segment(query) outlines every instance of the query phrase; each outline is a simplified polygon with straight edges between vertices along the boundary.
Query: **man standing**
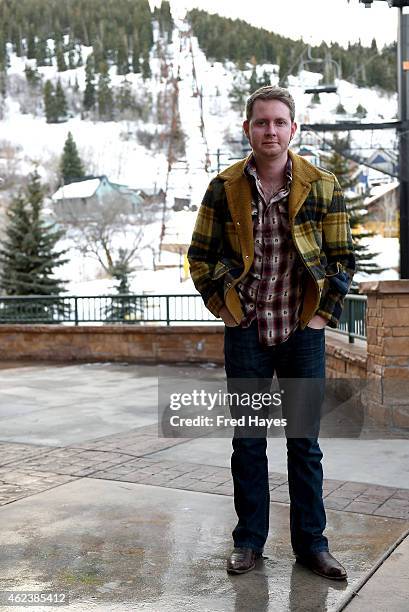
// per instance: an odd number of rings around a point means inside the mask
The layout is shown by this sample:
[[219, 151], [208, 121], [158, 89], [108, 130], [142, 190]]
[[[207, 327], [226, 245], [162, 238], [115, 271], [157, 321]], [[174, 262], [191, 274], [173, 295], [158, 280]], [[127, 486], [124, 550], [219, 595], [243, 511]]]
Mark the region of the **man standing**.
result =
[[[325, 379], [325, 326], [336, 327], [342, 310], [343, 302], [356, 268], [347, 211], [339, 184], [334, 174], [312, 165], [288, 149], [296, 130], [294, 101], [288, 90], [268, 85], [259, 89], [247, 101], [243, 128], [252, 148], [250, 155], [222, 172], [210, 183], [199, 211], [188, 255], [192, 278], [208, 309], [225, 323], [225, 367], [228, 380], [245, 379], [271, 380], [275, 372], [279, 379]], [[322, 494], [323, 475], [317, 427], [315, 435], [296, 436], [287, 434], [287, 444], [291, 542], [297, 560], [321, 576], [338, 580], [346, 578], [346, 571], [329, 552], [327, 539], [323, 534], [326, 523]], [[244, 573], [254, 568], [256, 559], [261, 556], [269, 528], [269, 486], [265, 436], [243, 437], [234, 433], [231, 464], [234, 487], [234, 502], [239, 521], [233, 531], [234, 548], [227, 562], [227, 572]], [[299, 405], [297, 411], [312, 409]]]

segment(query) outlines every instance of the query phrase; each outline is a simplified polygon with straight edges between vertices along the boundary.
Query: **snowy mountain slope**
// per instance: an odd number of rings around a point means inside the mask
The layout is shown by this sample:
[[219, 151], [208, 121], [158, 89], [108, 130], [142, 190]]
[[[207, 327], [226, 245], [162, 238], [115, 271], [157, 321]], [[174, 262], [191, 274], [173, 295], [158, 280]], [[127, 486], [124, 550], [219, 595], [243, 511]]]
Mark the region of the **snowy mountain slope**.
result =
[[[153, 253], [159, 249], [161, 232], [169, 225], [178, 226], [178, 213], [172, 210], [175, 196], [190, 198], [192, 204], [199, 204], [207, 184], [217, 171], [216, 154], [219, 148], [222, 164], [229, 164], [240, 152], [242, 115], [232, 109], [229, 96], [235, 77], [240, 73], [232, 63], [210, 62], [200, 48], [187, 23], [182, 19], [176, 19], [171, 45], [162, 39], [156, 27], [154, 34], [155, 43], [150, 56], [152, 78], [144, 83], [141, 75], [130, 74], [126, 76], [136, 93], [146, 88], [152, 96], [153, 108], [157, 102], [159, 92], [168, 92], [168, 101], [176, 90], [182, 131], [185, 136], [186, 155], [170, 160], [166, 150], [153, 153], [136, 140], [137, 129], [156, 130], [155, 122], [93, 122], [76, 116], [61, 124], [47, 124], [43, 112], [38, 116], [23, 114], [17, 100], [9, 96], [6, 101], [5, 115], [0, 124], [1, 138], [21, 148], [18, 154], [21, 172], [27, 174], [36, 164], [47, 181], [54, 183], [59, 160], [68, 131], [72, 132], [81, 156], [92, 174], [106, 174], [111, 181], [138, 187], [164, 188], [168, 192], [165, 209], [155, 222], [145, 227], [139, 266], [147, 269], [136, 273], [132, 289], [138, 292], [171, 286], [183, 292], [187, 291], [187, 281], [180, 283], [180, 255], [163, 251], [157, 261], [164, 265], [175, 264], [176, 268], [159, 271], [152, 277]], [[311, 96], [303, 93], [305, 87], [316, 84], [322, 75], [302, 70], [299, 77], [289, 77], [289, 88], [295, 99], [298, 123], [334, 122], [334, 110], [340, 101], [351, 116], [359, 103], [367, 109], [367, 121], [395, 120], [397, 96], [389, 96], [367, 89], [360, 89], [345, 81], [338, 82], [339, 93], [322, 95], [320, 104], [311, 106]], [[71, 281], [70, 292], [85, 290], [84, 284], [102, 275], [100, 267], [73, 248], [70, 264], [64, 268], [64, 276]], [[354, 137], [355, 145], [367, 153], [376, 146], [393, 147], [395, 137], [393, 132], [379, 131], [375, 133], [357, 132]], [[60, 73], [53, 66], [38, 68], [44, 79], [56, 80], [59, 76], [64, 86], [77, 81], [81, 92], [86, 84], [84, 67]], [[10, 74], [25, 79], [24, 68], [27, 62], [11, 54]], [[272, 73], [272, 83], [276, 82], [276, 66], [257, 66], [260, 77], [265, 69]], [[118, 86], [123, 79], [112, 66], [110, 73], [112, 84]], [[394, 253], [390, 266], [396, 265], [396, 240], [388, 245], [388, 253]], [[105, 292], [113, 282], [102, 278], [97, 286]], [[183, 235], [189, 234], [192, 229], [183, 220]], [[84, 61], [92, 49], [82, 47]], [[376, 249], [384, 249], [382, 240], [378, 240]], [[159, 56], [157, 50], [158, 40], [164, 55]], [[252, 65], [244, 73], [247, 78], [251, 75]], [[228, 139], [239, 141], [232, 144]], [[97, 288], [94, 282], [92, 293]]]

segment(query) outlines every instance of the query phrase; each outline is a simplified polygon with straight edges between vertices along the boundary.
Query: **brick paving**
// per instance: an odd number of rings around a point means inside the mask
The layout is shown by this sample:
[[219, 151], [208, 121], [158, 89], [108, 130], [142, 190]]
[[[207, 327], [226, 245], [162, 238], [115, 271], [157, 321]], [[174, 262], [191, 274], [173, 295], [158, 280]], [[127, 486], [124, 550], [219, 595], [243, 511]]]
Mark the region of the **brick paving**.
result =
[[[100, 479], [128, 482], [225, 495], [233, 495], [230, 468], [185, 462], [164, 460], [149, 456], [154, 452], [188, 441], [188, 439], [158, 438], [157, 425], [141, 427], [132, 431], [105, 437], [73, 446], [53, 448], [22, 444], [0, 443], [0, 506], [74, 480], [89, 477]], [[409, 520], [409, 490], [369, 484], [328, 479], [324, 481], [325, 508], [336, 510]], [[269, 477], [271, 502], [289, 503], [287, 476], [280, 473], [270, 472]]]
[[0, 467], [20, 460], [24, 458], [32, 457], [43, 454], [51, 447], [28, 444], [23, 444], [0, 442]]
[[101, 450], [125, 453], [134, 457], [142, 456], [172, 447], [189, 441], [192, 438], [167, 438], [158, 436], [158, 424], [143, 426], [127, 432], [103, 437], [98, 439], [76, 444], [75, 447], [90, 450]]
[[65, 475], [59, 475], [52, 472], [40, 472], [32, 471], [28, 472], [24, 469], [12, 468], [0, 469], [0, 506], [7, 504], [22, 498], [42, 492], [69, 482], [76, 479], [74, 477]]

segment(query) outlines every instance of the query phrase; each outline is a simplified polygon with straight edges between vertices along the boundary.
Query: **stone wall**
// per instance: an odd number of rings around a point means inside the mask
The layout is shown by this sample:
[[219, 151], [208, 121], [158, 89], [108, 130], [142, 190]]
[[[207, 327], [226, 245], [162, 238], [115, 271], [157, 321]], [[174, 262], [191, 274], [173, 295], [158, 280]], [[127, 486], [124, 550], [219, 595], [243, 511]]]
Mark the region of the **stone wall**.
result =
[[146, 326], [125, 325], [83, 326], [41, 325], [0, 325], [0, 339], [1, 353], [0, 360], [4, 361], [25, 360], [67, 362], [121, 361], [147, 363], [206, 362], [223, 363], [223, 328], [215, 326]]
[[367, 356], [366, 343], [357, 341], [352, 344], [348, 343], [347, 339], [337, 336], [335, 332], [331, 332], [327, 331], [326, 336], [326, 373], [329, 378], [365, 378], [367, 367]]
[[[210, 362], [222, 365], [224, 361], [223, 348], [223, 326], [151, 326], [115, 325], [93, 326], [19, 325], [0, 325], [1, 360], [25, 360], [66, 362], [77, 361], [83, 362], [96, 361], [117, 361], [157, 363], [189, 362], [193, 363]], [[342, 378], [364, 377], [366, 373], [366, 359], [365, 350], [349, 344], [335, 334], [327, 332], [326, 340], [327, 350], [327, 376]]]
[[368, 397], [367, 406], [368, 414], [377, 422], [388, 428], [409, 428], [409, 280], [398, 280], [394, 281], [377, 281], [361, 283], [360, 292], [368, 295], [367, 312], [367, 377], [371, 382], [371, 392]]

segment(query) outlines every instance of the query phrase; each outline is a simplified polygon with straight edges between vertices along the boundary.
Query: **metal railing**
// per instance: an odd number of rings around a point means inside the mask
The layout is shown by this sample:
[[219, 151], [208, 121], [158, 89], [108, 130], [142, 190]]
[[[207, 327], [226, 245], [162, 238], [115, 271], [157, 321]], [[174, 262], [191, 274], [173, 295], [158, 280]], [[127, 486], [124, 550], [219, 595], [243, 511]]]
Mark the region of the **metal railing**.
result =
[[366, 318], [367, 296], [351, 294], [346, 296], [343, 310], [338, 327], [335, 331], [343, 335], [347, 335], [350, 343], [354, 342], [355, 338], [366, 340], [367, 335], [366, 324]]
[[128, 294], [126, 295], [69, 296], [38, 296], [0, 297], [0, 324], [11, 323], [33, 324], [37, 323], [56, 324], [60, 323], [77, 325], [91, 323], [110, 324], [114, 323], [131, 324], [150, 324], [154, 323], [170, 325], [174, 323], [192, 323], [196, 322], [211, 323], [220, 322], [205, 307], [199, 295], [173, 294], [156, 295]]
[[[123, 295], [75, 296], [38, 296], [0, 297], [0, 323], [34, 324], [38, 323], [57, 324], [61, 323], [75, 325], [94, 323], [105, 324], [119, 323], [126, 324], [160, 324], [221, 323], [205, 307], [200, 295], [177, 294], [149, 295]], [[354, 338], [366, 339], [366, 296], [350, 295], [345, 298], [345, 305], [337, 332], [348, 336], [350, 342], [354, 342]]]

